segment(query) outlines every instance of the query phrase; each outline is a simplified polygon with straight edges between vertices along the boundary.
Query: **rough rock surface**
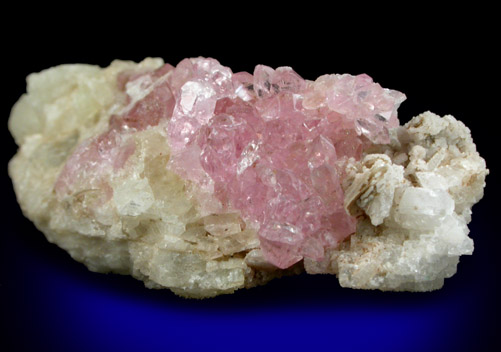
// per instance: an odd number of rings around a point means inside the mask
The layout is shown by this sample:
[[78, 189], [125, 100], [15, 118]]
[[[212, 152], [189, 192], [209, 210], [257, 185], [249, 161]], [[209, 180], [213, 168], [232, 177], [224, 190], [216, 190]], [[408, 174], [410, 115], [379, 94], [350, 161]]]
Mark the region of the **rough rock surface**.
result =
[[[336, 274], [342, 286], [367, 289], [425, 291], [442, 287], [444, 278], [454, 275], [460, 255], [471, 254], [474, 248], [466, 225], [471, 219], [471, 207], [482, 198], [487, 172], [484, 160], [478, 155], [467, 127], [449, 115], [442, 118], [427, 111], [399, 128], [395, 110], [405, 96], [374, 84], [368, 76], [331, 75], [321, 77], [314, 82], [305, 81], [289, 68], [256, 67], [254, 74], [234, 73], [210, 59], [186, 59], [174, 68], [159, 59], [147, 59], [139, 64], [115, 60], [107, 69], [86, 65], [62, 65], [28, 77], [28, 91], [14, 106], [8, 125], [20, 149], [8, 166], [21, 209], [47, 237], [93, 271], [131, 274], [151, 288], [168, 288], [181, 296], [198, 298], [209, 297], [260, 284], [280, 276], [302, 272]], [[252, 195], [274, 209], [254, 208], [239, 202], [259, 172], [262, 181], [270, 169], [268, 185], [252, 188]], [[284, 242], [283, 232], [269, 232], [278, 225], [299, 228], [300, 235]], [[229, 138], [233, 141], [231, 153], [219, 154], [213, 150], [227, 150]], [[298, 182], [291, 182], [291, 169], [296, 173]], [[296, 126], [304, 126], [309, 132], [297, 132]], [[310, 155], [310, 161], [300, 161], [302, 155]], [[282, 155], [293, 156], [294, 165]], [[309, 232], [300, 227], [313, 224]], [[270, 223], [267, 214], [277, 214]], [[282, 203], [284, 194], [293, 196]], [[277, 116], [288, 119], [284, 125]]]

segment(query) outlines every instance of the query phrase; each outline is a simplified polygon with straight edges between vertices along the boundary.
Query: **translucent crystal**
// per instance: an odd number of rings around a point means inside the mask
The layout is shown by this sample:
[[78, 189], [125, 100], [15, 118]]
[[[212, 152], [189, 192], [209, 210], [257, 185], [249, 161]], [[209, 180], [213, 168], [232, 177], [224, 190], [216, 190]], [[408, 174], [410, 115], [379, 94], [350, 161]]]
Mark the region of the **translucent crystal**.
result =
[[[193, 59], [182, 66], [183, 72], [189, 67], [189, 73], [181, 88], [174, 84], [173, 91], [180, 90], [180, 99], [177, 103], [168, 127], [171, 146], [173, 170], [211, 193], [214, 188], [214, 202], [221, 202], [221, 211], [239, 211], [244, 219], [254, 224], [263, 244], [263, 253], [270, 262], [282, 268], [286, 268], [301, 260], [305, 256], [322, 257], [323, 249], [341, 241], [355, 231], [355, 220], [342, 210], [344, 197], [340, 181], [343, 163], [350, 157], [360, 157], [365, 142], [385, 143], [389, 141], [388, 128], [397, 126], [396, 109], [405, 98], [403, 94], [381, 88], [367, 76], [336, 75], [324, 76], [314, 82], [307, 82], [289, 67], [281, 67], [275, 70], [263, 65], [257, 65], [252, 76], [238, 73], [233, 81], [231, 72], [213, 59]], [[313, 97], [317, 106], [306, 104]], [[325, 233], [324, 237], [317, 237], [317, 233]]]

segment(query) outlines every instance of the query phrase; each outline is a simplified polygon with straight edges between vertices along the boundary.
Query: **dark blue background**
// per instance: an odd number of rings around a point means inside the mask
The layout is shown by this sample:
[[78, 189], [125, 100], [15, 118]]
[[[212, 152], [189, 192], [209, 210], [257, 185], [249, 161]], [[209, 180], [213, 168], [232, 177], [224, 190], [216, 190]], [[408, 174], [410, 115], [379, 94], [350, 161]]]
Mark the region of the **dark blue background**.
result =
[[[9, 36], [5, 45], [9, 54], [2, 59], [10, 67], [4, 74], [4, 84], [10, 88], [3, 95], [3, 169], [17, 149], [5, 126], [11, 106], [24, 91], [26, 75], [57, 64], [79, 62], [106, 66], [114, 58], [139, 60], [146, 56], [160, 56], [172, 64], [191, 56], [211, 56], [233, 69], [251, 71], [259, 62], [271, 66], [290, 65], [304, 78], [313, 79], [324, 73], [367, 73], [384, 86], [404, 92], [408, 98], [398, 112], [402, 122], [425, 110], [453, 115], [471, 128], [479, 150], [491, 170], [484, 199], [475, 207], [470, 227], [475, 249], [473, 256], [462, 257], [457, 274], [446, 281], [444, 289], [429, 293], [388, 293], [342, 289], [334, 277], [305, 275], [277, 280], [265, 286], [203, 301], [180, 299], [167, 290], [157, 291], [145, 289], [141, 283], [129, 277], [92, 273], [56, 246], [49, 243], [20, 212], [6, 172], [2, 172], [4, 213], [0, 241], [0, 318], [3, 324], [0, 341], [6, 348], [1, 351], [45, 350], [50, 351], [158, 351], [183, 350], [218, 351], [228, 349], [236, 351], [459, 351], [494, 351], [499, 348], [499, 235], [495, 225], [499, 192], [498, 161], [493, 149], [500, 137], [492, 124], [498, 117], [498, 98], [488, 94], [499, 92], [499, 87], [489, 88], [489, 82], [499, 80], [488, 41], [491, 31], [482, 23], [473, 28], [467, 24], [477, 13], [468, 11], [453, 21], [444, 22], [442, 17], [427, 17], [415, 25], [418, 34], [394, 29], [401, 24], [381, 28], [380, 21], [347, 38], [345, 34], [358, 25], [355, 20], [347, 27], [333, 21], [319, 25], [315, 18], [306, 23], [294, 22], [296, 27], [287, 27], [288, 22], [264, 25], [259, 18], [251, 23], [236, 20], [229, 22], [242, 37], [214, 39], [220, 28], [215, 24], [194, 35], [182, 35], [166, 23], [164, 36], [147, 41], [139, 39], [120, 27], [80, 31], [73, 19], [45, 21], [43, 27], [31, 27], [30, 35]], [[308, 56], [298, 51], [301, 46], [311, 46]], [[106, 19], [95, 17], [95, 26]]]

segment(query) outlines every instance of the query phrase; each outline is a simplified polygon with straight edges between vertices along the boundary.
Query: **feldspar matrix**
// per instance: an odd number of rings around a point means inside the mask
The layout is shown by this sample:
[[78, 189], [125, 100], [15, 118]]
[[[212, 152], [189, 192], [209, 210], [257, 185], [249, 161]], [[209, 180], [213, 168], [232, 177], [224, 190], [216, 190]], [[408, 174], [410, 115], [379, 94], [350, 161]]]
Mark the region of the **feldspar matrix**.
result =
[[20, 149], [8, 166], [22, 211], [50, 239], [94, 271], [131, 274], [152, 288], [168, 288], [181, 296], [203, 298], [261, 284], [280, 276], [302, 272], [335, 274], [342, 286], [367, 289], [424, 291], [442, 287], [444, 279], [454, 274], [460, 256], [474, 251], [466, 224], [471, 220], [471, 206], [481, 199], [488, 169], [477, 152], [467, 127], [451, 116], [440, 117], [427, 111], [400, 127], [396, 112], [406, 95], [382, 87], [366, 75], [332, 74], [308, 82], [289, 67], [272, 68], [258, 64], [253, 73], [235, 73], [212, 58], [183, 59], [175, 68], [159, 59], [147, 59], [139, 63], [115, 61], [105, 69], [88, 65], [62, 65], [28, 76], [28, 91], [13, 108], [8, 125]]

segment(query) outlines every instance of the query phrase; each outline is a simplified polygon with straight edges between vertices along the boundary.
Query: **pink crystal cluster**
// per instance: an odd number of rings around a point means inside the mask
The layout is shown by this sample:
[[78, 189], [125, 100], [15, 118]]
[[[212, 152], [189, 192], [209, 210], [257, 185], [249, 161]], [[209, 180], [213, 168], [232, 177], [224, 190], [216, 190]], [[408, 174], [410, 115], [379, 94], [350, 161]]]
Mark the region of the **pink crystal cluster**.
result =
[[257, 226], [262, 250], [267, 260], [281, 268], [286, 268], [306, 257], [319, 261], [323, 259], [325, 248], [333, 247], [355, 231], [356, 220], [348, 215], [343, 208], [344, 196], [341, 186], [344, 164], [348, 158], [359, 159], [365, 147], [374, 143], [385, 143], [389, 141], [388, 128], [398, 126], [396, 110], [405, 97], [402, 93], [383, 88], [366, 75], [325, 75], [312, 82], [303, 79], [289, 67], [272, 68], [261, 65], [256, 66], [253, 75], [243, 72], [235, 74], [212, 59], [186, 59], [177, 66], [170, 78], [176, 102], [168, 128], [172, 166], [179, 174], [215, 196], [221, 202], [223, 211], [238, 210], [245, 219]]
[[75, 180], [94, 178], [106, 184], [104, 175], [121, 169], [134, 150], [134, 145], [128, 137], [135, 132], [165, 122], [171, 153], [170, 168], [195, 185], [201, 195], [210, 195], [201, 203], [206, 212], [239, 211], [245, 220], [257, 228], [263, 253], [268, 261], [281, 268], [286, 268], [306, 257], [319, 261], [323, 259], [325, 249], [335, 247], [355, 230], [356, 220], [348, 215], [343, 208], [344, 196], [341, 184], [345, 164], [348, 158], [360, 159], [364, 148], [374, 143], [385, 143], [389, 141], [388, 128], [398, 126], [397, 107], [406, 98], [402, 93], [383, 88], [366, 75], [323, 75], [313, 82], [304, 80], [289, 67], [272, 68], [258, 64], [252, 74], [244, 72], [234, 73], [214, 59], [184, 59], [174, 68], [168, 64], [153, 72], [123, 73], [117, 82], [122, 90], [131, 85], [144, 92], [141, 98], [126, 96], [127, 110], [110, 118], [109, 131], [80, 145], [67, 162], [56, 184], [56, 192], [68, 192]]

